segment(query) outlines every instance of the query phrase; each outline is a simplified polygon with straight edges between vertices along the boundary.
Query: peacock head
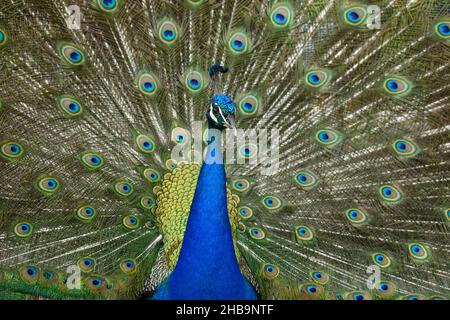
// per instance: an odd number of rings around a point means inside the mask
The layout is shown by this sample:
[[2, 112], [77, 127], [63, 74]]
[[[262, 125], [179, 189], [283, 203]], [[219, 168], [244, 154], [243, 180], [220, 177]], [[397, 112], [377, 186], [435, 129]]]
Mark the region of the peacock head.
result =
[[209, 127], [214, 129], [223, 130], [226, 128], [231, 129], [235, 129], [235, 122], [236, 106], [233, 100], [229, 96], [220, 94], [214, 96], [211, 103], [210, 108], [206, 115], [207, 117]]

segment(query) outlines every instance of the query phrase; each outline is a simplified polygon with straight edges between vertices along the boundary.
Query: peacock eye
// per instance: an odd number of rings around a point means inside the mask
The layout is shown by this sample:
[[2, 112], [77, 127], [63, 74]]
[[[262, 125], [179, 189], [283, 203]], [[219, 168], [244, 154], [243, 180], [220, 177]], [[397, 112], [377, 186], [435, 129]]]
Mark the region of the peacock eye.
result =
[[0, 156], [1, 156], [7, 160], [12, 161], [14, 161], [22, 157], [24, 149], [23, 149], [22, 145], [17, 142], [7, 141], [5, 141], [0, 143]]
[[30, 223], [26, 222], [22, 222], [15, 225], [14, 230], [15, 233], [18, 237], [23, 238], [30, 237], [32, 234], [33, 229], [33, 225]]
[[142, 196], [140, 200], [141, 207], [145, 209], [150, 209], [154, 207], [155, 203], [153, 197], [149, 196]]
[[412, 257], [413, 258], [417, 260], [422, 261], [427, 259], [429, 255], [428, 250], [425, 246], [419, 243], [412, 243], [408, 245], [409, 252]]
[[207, 76], [206, 78], [204, 74], [202, 71], [195, 69], [190, 69], [184, 76], [184, 84], [190, 93], [195, 94], [196, 94], [204, 90], [207, 86], [209, 82]]
[[392, 185], [384, 185], [379, 188], [379, 194], [382, 200], [383, 200], [388, 203], [397, 203], [401, 201], [402, 199], [402, 194], [400, 190], [396, 187]]
[[311, 228], [310, 227], [301, 225], [303, 226], [299, 226], [295, 227], [295, 235], [298, 242], [303, 243], [308, 242], [314, 239], [314, 234]]
[[143, 172], [143, 175], [145, 179], [149, 182], [153, 183], [161, 181], [160, 180], [160, 176], [159, 172], [152, 168], [145, 168]]
[[65, 116], [69, 118], [74, 118], [82, 115], [83, 113], [83, 109], [82, 105], [79, 100], [74, 97], [69, 96], [65, 95], [67, 96], [62, 96], [57, 98], [57, 102], [59, 107], [63, 111]]
[[406, 139], [397, 139], [392, 143], [392, 147], [395, 152], [397, 156], [401, 157], [406, 158], [412, 157], [419, 153], [419, 148], [413, 141]]
[[96, 264], [96, 260], [90, 257], [85, 257], [78, 260], [78, 265], [81, 270], [86, 273], [94, 271]]
[[96, 210], [93, 207], [84, 205], [80, 207], [79, 207], [76, 212], [77, 217], [83, 221], [84, 222], [88, 222], [92, 221], [96, 214]]
[[241, 206], [243, 207], [239, 207], [238, 210], [240, 217], [244, 219], [248, 219], [253, 216], [253, 211], [250, 207], [246, 206]]
[[7, 35], [5, 31], [1, 29], [0, 30], [0, 47], [4, 46], [6, 44], [7, 40]]
[[392, 77], [388, 77], [384, 82], [383, 86], [385, 91], [389, 94], [395, 96], [403, 96], [408, 94], [411, 90], [412, 89], [412, 85], [409, 81], [404, 78], [398, 76], [394, 76]]
[[153, 96], [158, 92], [159, 88], [159, 82], [155, 75], [152, 73], [144, 70], [139, 73], [137, 82], [138, 86], [139, 89], [141, 93], [147, 96]]
[[272, 210], [276, 210], [282, 207], [282, 200], [279, 198], [275, 196], [264, 196], [261, 201], [263, 205], [266, 209]]
[[315, 69], [306, 73], [305, 78], [305, 84], [310, 87], [318, 89], [319, 88], [323, 87], [329, 83], [331, 78], [331, 75], [329, 71], [325, 69]]
[[273, 27], [280, 29], [287, 28], [292, 22], [294, 13], [292, 7], [286, 2], [282, 3], [279, 3], [274, 5], [271, 10], [269, 15]]
[[171, 45], [177, 41], [179, 33], [179, 31], [178, 27], [176, 23], [170, 20], [164, 20], [159, 23], [158, 31], [159, 39], [164, 43], [168, 45]]
[[320, 144], [328, 148], [332, 148], [339, 144], [342, 140], [342, 134], [337, 131], [330, 129], [321, 129], [316, 132], [315, 138]]
[[260, 103], [260, 98], [253, 94], [245, 94], [239, 99], [238, 106], [241, 115], [246, 116], [251, 116], [256, 114], [259, 110], [261, 102]]
[[371, 298], [369, 294], [365, 292], [359, 291], [355, 292], [353, 292], [348, 294], [346, 297], [347, 300], [371, 300]]
[[265, 237], [265, 233], [262, 229], [255, 227], [253, 227], [249, 229], [249, 233], [252, 238], [258, 240], [264, 239]]
[[249, 39], [247, 35], [244, 31], [236, 31], [229, 33], [227, 37], [227, 45], [228, 49], [232, 54], [239, 55], [246, 53], [249, 51]]
[[104, 12], [107, 13], [112, 13], [116, 12], [119, 8], [121, 4], [121, 0], [97, 0], [99, 9]]
[[134, 229], [138, 228], [140, 223], [140, 219], [135, 215], [131, 214], [126, 216], [122, 219], [122, 222], [125, 227], [129, 229]]
[[276, 278], [279, 274], [279, 268], [276, 266], [272, 264], [263, 264], [262, 267], [262, 274], [264, 277], [265, 278], [269, 280]]
[[318, 284], [310, 283], [305, 283], [301, 288], [301, 290], [300, 290], [303, 296], [310, 299], [316, 299], [320, 297], [323, 293], [324, 290], [322, 286]]
[[50, 195], [54, 194], [59, 190], [60, 186], [59, 180], [53, 177], [52, 177], [44, 175], [40, 176], [37, 180], [37, 187], [39, 191], [46, 195]]
[[118, 195], [127, 197], [131, 195], [134, 191], [134, 189], [133, 185], [129, 182], [123, 179], [119, 179], [121, 180], [117, 180], [113, 185], [113, 188], [114, 190]]
[[388, 268], [390, 267], [392, 263], [390, 257], [382, 253], [374, 253], [376, 254], [372, 254], [372, 259], [374, 263], [378, 266], [382, 268]]
[[367, 222], [368, 218], [367, 214], [363, 211], [361, 209], [353, 208], [345, 211], [345, 216], [350, 223], [355, 226], [359, 226], [364, 224]]
[[319, 181], [317, 176], [315, 174], [308, 170], [302, 170], [296, 173], [295, 180], [296, 182], [299, 187], [305, 190], [310, 190], [316, 187]]
[[91, 151], [89, 150], [84, 152], [80, 155], [81, 163], [88, 169], [92, 171], [98, 170], [99, 169], [104, 165], [104, 161], [102, 155], [95, 151]]
[[148, 135], [143, 134], [139, 134], [135, 139], [135, 143], [139, 151], [146, 154], [149, 154], [153, 152], [155, 148], [155, 144], [153, 138]]
[[129, 274], [133, 273], [137, 270], [136, 266], [136, 262], [134, 259], [128, 258], [129, 259], [125, 259], [120, 262], [120, 268], [124, 273]]
[[445, 21], [441, 21], [436, 24], [434, 29], [437, 36], [443, 39], [449, 39], [450, 37], [450, 21], [444, 20]]
[[185, 129], [181, 127], [176, 127], [172, 130], [171, 137], [171, 141], [176, 143], [179, 144], [183, 144], [189, 141], [190, 139], [190, 133]]
[[34, 283], [39, 279], [40, 271], [36, 266], [25, 266], [20, 269], [20, 275], [23, 280], [28, 283]]
[[313, 281], [317, 282], [318, 283], [323, 285], [327, 284], [329, 280], [329, 276], [328, 274], [324, 272], [314, 271], [315, 272], [311, 272], [310, 275]]
[[79, 48], [73, 44], [69, 43], [60, 43], [58, 44], [59, 52], [65, 62], [70, 66], [75, 67], [83, 65], [86, 61], [84, 52]]
[[367, 17], [367, 12], [365, 8], [356, 6], [348, 9], [344, 11], [344, 19], [345, 23], [351, 26], [359, 26], [363, 24]]

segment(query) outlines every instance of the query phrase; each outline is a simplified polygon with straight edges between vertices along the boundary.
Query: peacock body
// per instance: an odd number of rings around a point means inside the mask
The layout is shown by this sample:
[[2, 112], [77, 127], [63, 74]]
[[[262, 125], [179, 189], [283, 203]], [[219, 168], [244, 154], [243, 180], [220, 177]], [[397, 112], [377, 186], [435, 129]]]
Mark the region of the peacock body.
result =
[[[0, 15], [0, 299], [135, 299], [143, 296], [155, 299], [448, 299], [450, 288], [449, 117], [450, 5], [449, 1], [359, 1], [141, 0], [51, 0], [33, 1], [1, 0]], [[260, 142], [267, 138], [266, 129], [276, 130], [269, 138], [269, 153]], [[237, 139], [230, 159], [228, 141]], [[244, 139], [238, 127], [255, 136]], [[182, 150], [183, 160], [174, 157], [174, 150]], [[192, 132], [201, 132], [196, 140]]]

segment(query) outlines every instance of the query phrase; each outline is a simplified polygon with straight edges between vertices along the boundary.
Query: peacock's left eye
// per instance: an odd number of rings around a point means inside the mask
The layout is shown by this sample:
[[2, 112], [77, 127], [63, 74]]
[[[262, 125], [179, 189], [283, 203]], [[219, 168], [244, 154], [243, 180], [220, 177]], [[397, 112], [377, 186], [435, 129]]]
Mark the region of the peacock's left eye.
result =
[[410, 243], [408, 246], [409, 252], [410, 254], [414, 259], [422, 261], [427, 259], [429, 255], [428, 250], [425, 246], [419, 243]]
[[73, 44], [67, 44], [69, 43], [65, 44], [60, 44], [58, 45], [60, 53], [65, 62], [72, 66], [80, 66], [84, 64], [85, 62], [85, 56], [84, 52]]
[[315, 174], [308, 170], [302, 170], [296, 173], [295, 180], [299, 187], [300, 187], [305, 190], [310, 190], [316, 187], [319, 181], [317, 176]]
[[255, 227], [253, 227], [249, 229], [249, 233], [252, 238], [258, 240], [264, 239], [265, 237], [265, 233], [262, 229]]
[[245, 219], [249, 219], [253, 215], [253, 211], [250, 207], [246, 206], [241, 206], [243, 207], [238, 208], [238, 212], [241, 218]]
[[129, 229], [135, 229], [139, 227], [140, 220], [139, 219], [136, 215], [131, 214], [126, 216], [122, 219], [122, 222], [125, 227]]
[[22, 222], [15, 225], [14, 230], [15, 233], [18, 237], [23, 238], [30, 237], [32, 234], [33, 229], [33, 225], [30, 223], [26, 222]]
[[134, 273], [136, 270], [136, 262], [134, 259], [128, 258], [129, 259], [125, 259], [120, 262], [120, 268], [124, 273], [129, 274]]
[[402, 194], [400, 190], [392, 185], [384, 185], [379, 188], [379, 194], [382, 199], [383, 200], [389, 203], [398, 203], [402, 198]]
[[301, 225], [303, 226], [299, 226], [295, 227], [295, 231], [296, 239], [301, 242], [307, 242], [313, 240], [314, 236], [314, 234], [311, 228]]
[[367, 17], [367, 12], [365, 8], [356, 6], [345, 10], [344, 15], [344, 21], [349, 25], [354, 26], [358, 26], [362, 24], [363, 24]]
[[397, 139], [392, 143], [392, 147], [398, 156], [403, 157], [412, 157], [420, 152], [418, 147], [413, 141], [405, 139]]
[[393, 76], [394, 77], [389, 77], [385, 80], [383, 85], [384, 89], [387, 93], [392, 95], [395, 96], [403, 96], [407, 94], [411, 91], [412, 87], [412, 85], [409, 81], [404, 78]]
[[270, 280], [276, 278], [279, 274], [279, 268], [276, 266], [272, 264], [267, 264], [267, 263], [262, 265], [262, 274], [265, 278]]
[[83, 221], [84, 222], [88, 222], [92, 221], [96, 214], [96, 211], [92, 206], [84, 205], [80, 207], [79, 207], [76, 212], [77, 217]]
[[113, 186], [116, 193], [121, 196], [125, 196], [125, 197], [129, 196], [133, 193], [134, 189], [133, 185], [129, 182], [125, 180], [121, 179], [115, 182]]
[[293, 18], [293, 9], [286, 3], [278, 3], [273, 6], [270, 13], [270, 17], [272, 24], [275, 28], [280, 29], [288, 27], [292, 22]]
[[168, 45], [173, 45], [171, 44], [175, 43], [178, 38], [178, 27], [174, 22], [169, 20], [167, 20], [159, 22], [158, 33], [159, 37], [162, 42]]
[[265, 208], [269, 209], [270, 210], [274, 210], [278, 209], [282, 206], [282, 202], [280, 198], [273, 196], [265, 196], [261, 201]]
[[328, 84], [331, 78], [331, 75], [329, 71], [325, 69], [315, 69], [306, 73], [305, 78], [305, 84], [308, 86], [315, 88], [320, 88]]
[[88, 169], [94, 171], [99, 169], [104, 165], [104, 161], [103, 158], [100, 153], [93, 151], [86, 151], [81, 154], [80, 158], [83, 165]]
[[18, 159], [22, 157], [23, 153], [23, 148], [21, 144], [17, 142], [7, 141], [5, 141], [0, 143], [1, 156], [7, 160], [13, 161]]

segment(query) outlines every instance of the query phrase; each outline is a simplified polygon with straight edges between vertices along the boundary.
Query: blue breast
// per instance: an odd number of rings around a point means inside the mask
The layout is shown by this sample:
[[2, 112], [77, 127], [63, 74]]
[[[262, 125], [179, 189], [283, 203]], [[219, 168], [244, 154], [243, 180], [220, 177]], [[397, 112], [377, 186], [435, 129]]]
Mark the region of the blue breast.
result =
[[175, 268], [167, 280], [158, 287], [153, 299], [207, 299], [211, 300], [222, 299], [257, 299], [256, 291], [241, 274], [235, 254], [227, 207], [226, 180], [224, 164], [214, 164], [203, 164], [196, 189], [179, 258]]

